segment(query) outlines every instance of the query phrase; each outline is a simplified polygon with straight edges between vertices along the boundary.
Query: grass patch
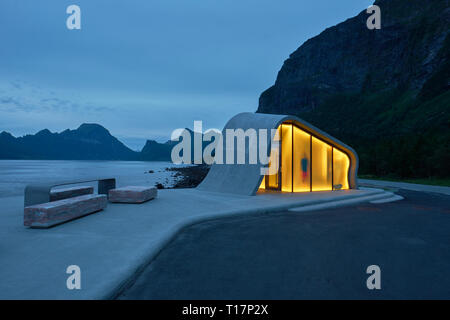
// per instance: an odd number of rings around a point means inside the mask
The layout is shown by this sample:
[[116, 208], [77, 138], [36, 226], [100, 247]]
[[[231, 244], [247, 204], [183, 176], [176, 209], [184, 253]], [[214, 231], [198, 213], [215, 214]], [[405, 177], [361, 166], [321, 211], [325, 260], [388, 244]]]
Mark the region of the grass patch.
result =
[[419, 178], [415, 179], [411, 178], [406, 179], [402, 179], [390, 177], [380, 177], [372, 175], [358, 175], [359, 178], [364, 179], [379, 180], [390, 181], [399, 182], [412, 183], [426, 185], [443, 186], [450, 187], [450, 179], [432, 178]]

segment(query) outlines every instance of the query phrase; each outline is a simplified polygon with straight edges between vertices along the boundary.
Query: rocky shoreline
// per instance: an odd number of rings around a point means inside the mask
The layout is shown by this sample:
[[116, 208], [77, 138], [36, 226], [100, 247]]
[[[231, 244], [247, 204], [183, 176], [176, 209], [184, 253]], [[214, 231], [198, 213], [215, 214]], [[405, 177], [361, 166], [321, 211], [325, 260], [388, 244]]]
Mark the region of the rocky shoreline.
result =
[[[201, 183], [209, 171], [210, 167], [209, 165], [203, 165], [197, 165], [186, 167], [180, 167], [166, 168], [166, 172], [167, 171], [175, 172], [174, 176], [176, 179], [176, 183], [169, 189], [186, 188], [194, 188]], [[165, 187], [160, 182], [155, 186], [159, 189], [164, 189]]]

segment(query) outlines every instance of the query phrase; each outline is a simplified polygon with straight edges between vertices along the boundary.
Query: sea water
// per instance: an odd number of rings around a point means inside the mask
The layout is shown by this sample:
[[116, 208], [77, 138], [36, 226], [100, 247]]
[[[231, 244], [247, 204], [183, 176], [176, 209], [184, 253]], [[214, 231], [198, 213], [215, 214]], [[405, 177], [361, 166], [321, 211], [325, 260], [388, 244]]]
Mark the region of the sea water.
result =
[[[99, 177], [104, 178], [112, 177], [116, 179], [118, 186], [136, 185], [153, 186], [157, 183], [161, 183], [166, 187], [172, 186], [176, 181], [173, 171], [166, 171], [166, 168], [177, 166], [169, 162], [120, 161], [83, 161], [61, 160], [0, 160], [0, 197], [5, 197], [23, 195], [24, 189], [26, 185], [36, 183], [42, 183], [54, 181], [77, 180], [95, 178]], [[95, 186], [95, 183], [86, 183], [82, 184]]]

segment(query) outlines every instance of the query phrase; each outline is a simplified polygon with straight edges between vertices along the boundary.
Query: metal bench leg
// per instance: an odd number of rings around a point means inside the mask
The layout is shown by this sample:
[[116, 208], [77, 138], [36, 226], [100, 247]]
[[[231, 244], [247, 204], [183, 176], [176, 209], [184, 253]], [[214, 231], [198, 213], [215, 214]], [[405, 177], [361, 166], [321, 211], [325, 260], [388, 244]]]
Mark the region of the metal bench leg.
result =
[[28, 186], [25, 188], [24, 197], [24, 205], [25, 207], [37, 204], [45, 203], [50, 202], [50, 193], [51, 187], [43, 187], [45, 186], [39, 187], [34, 186], [32, 187]]
[[116, 180], [114, 179], [107, 179], [105, 180], [99, 180], [98, 183], [98, 194], [105, 194], [107, 197], [109, 193], [109, 190], [117, 188], [116, 187]]

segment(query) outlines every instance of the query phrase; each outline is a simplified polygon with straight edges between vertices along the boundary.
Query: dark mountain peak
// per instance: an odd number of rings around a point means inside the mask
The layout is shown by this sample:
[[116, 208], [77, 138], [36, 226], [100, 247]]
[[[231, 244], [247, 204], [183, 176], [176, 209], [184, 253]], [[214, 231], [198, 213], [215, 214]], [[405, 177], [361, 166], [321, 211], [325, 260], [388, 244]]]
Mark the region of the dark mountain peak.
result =
[[78, 160], [134, 160], [138, 159], [139, 154], [131, 150], [116, 138], [110, 134], [102, 125], [86, 123], [74, 130], [65, 130], [60, 133], [53, 133], [46, 129], [40, 131], [34, 135], [28, 135], [18, 138], [3, 138], [4, 134], [1, 135], [0, 146], [0, 158], [7, 159], [45, 159]]
[[[193, 138], [194, 140], [195, 135], [203, 135], [202, 133], [193, 131], [192, 129], [188, 128], [184, 128], [189, 134], [192, 140]], [[172, 146], [178, 143], [177, 141], [173, 141], [169, 139], [169, 140], [164, 143], [164, 144]]]
[[154, 140], [147, 140], [145, 145], [142, 149], [140, 155], [140, 156], [142, 160], [153, 161], [169, 161], [170, 159], [171, 150], [171, 146], [167, 144], [161, 144]]
[[289, 56], [279, 72], [275, 84], [264, 92], [260, 97], [259, 112], [293, 114], [314, 110], [334, 94], [353, 94], [378, 92], [400, 88], [418, 93], [424, 85], [439, 69], [443, 68], [446, 61], [444, 52], [446, 39], [449, 35], [450, 11], [448, 1], [436, 0], [381, 0], [374, 2], [381, 8], [381, 30], [369, 30], [366, 26], [366, 20], [369, 16], [364, 9], [360, 14], [326, 30], [317, 36], [308, 40]]
[[111, 135], [109, 131], [101, 125], [93, 123], [84, 123], [80, 125], [76, 131], [79, 132], [87, 134], [97, 133], [98, 134], [104, 134]]
[[[109, 131], [101, 125], [93, 123], [84, 123], [74, 130], [67, 129], [59, 133], [53, 133], [46, 129], [40, 131], [36, 134], [31, 134], [16, 138], [9, 133], [4, 131], [0, 133], [0, 159], [47, 159], [70, 160], [132, 160], [155, 161], [170, 161], [172, 148], [178, 142], [169, 140], [167, 143], [161, 143], [155, 140], [148, 139], [140, 152], [132, 151], [115, 137], [111, 135]], [[186, 128], [193, 138], [193, 130]]]
[[3, 130], [0, 134], [0, 138], [4, 138], [4, 139], [6, 138], [11, 139], [15, 139], [15, 138], [11, 133], [4, 131]]
[[158, 145], [159, 143], [157, 141], [153, 140], [147, 140], [144, 147], [142, 148], [144, 149], [154, 145]]
[[52, 132], [48, 129], [42, 129], [44, 130], [40, 130], [38, 133], [37, 132], [35, 136], [39, 136], [39, 137], [52, 135]]

